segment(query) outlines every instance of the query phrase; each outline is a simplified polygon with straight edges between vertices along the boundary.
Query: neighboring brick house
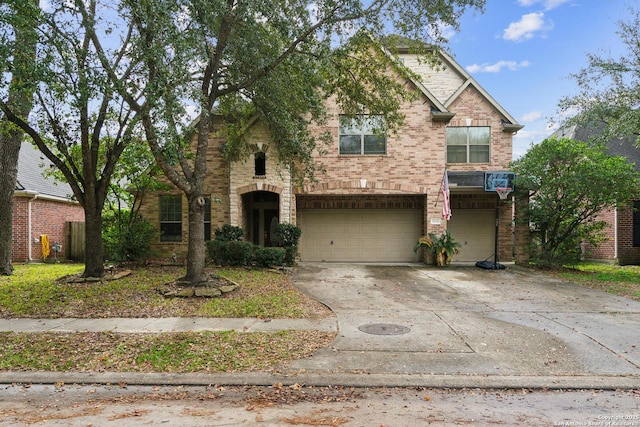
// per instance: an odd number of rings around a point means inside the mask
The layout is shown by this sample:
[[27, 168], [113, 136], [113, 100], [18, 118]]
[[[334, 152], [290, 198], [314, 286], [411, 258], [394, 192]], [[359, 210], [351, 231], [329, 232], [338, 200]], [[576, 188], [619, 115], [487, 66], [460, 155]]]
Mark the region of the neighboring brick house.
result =
[[43, 156], [32, 144], [25, 142], [21, 147], [19, 156], [17, 182], [14, 194], [12, 248], [12, 262], [43, 262], [42, 235], [47, 235], [50, 247], [56, 242], [60, 244], [61, 252], [56, 254], [50, 249], [50, 259], [66, 257], [66, 242], [68, 230], [67, 222], [84, 222], [84, 209], [76, 202], [70, 199], [72, 192], [67, 184], [53, 182], [52, 178], [45, 178], [42, 174], [42, 163], [46, 163]]
[[[604, 229], [606, 239], [596, 247], [588, 244], [583, 244], [583, 257], [588, 260], [599, 260], [616, 262], [622, 265], [631, 264], [640, 264], [640, 197], [627, 204], [606, 209], [598, 216], [597, 220], [605, 221], [609, 225]], [[635, 165], [636, 170], [640, 171], [640, 149], [636, 144], [637, 136], [631, 136], [607, 142], [607, 152], [611, 155], [625, 157], [631, 163]], [[581, 141], [588, 141], [598, 129], [589, 129], [573, 126], [569, 128], [557, 131], [554, 135], [558, 137], [564, 137]]]
[[[476, 261], [492, 258], [494, 251], [495, 220], [497, 194], [483, 192], [484, 171], [505, 171], [512, 158], [512, 135], [522, 128], [467, 72], [448, 55], [442, 54], [442, 67], [435, 70], [418, 61], [414, 54], [400, 50], [399, 61], [420, 75], [421, 80], [406, 83], [419, 93], [419, 99], [400, 108], [406, 117], [404, 126], [395, 134], [380, 138], [367, 131], [367, 125], [374, 117], [365, 117], [365, 125], [347, 121], [336, 105], [328, 105], [330, 118], [325, 127], [311, 130], [319, 132], [330, 131], [335, 137], [326, 154], [314, 158], [326, 172], [316, 176], [316, 181], [295, 187], [287, 170], [278, 169], [276, 147], [270, 143], [269, 132], [256, 122], [248, 139], [252, 142], [253, 152], [248, 160], [228, 163], [222, 157], [220, 147], [225, 141], [212, 136], [209, 149], [209, 176], [205, 191], [218, 201], [211, 204], [208, 228], [228, 223], [243, 227], [247, 240], [269, 246], [272, 228], [279, 222], [294, 223], [302, 229], [299, 253], [301, 261], [406, 262], [419, 260], [413, 249], [418, 237], [429, 232], [441, 233], [448, 228], [454, 238], [462, 244], [462, 250], [453, 261]], [[153, 248], [160, 254], [184, 256], [186, 252], [187, 226], [186, 198], [177, 191], [168, 194], [147, 195], [140, 212], [163, 232]], [[500, 208], [499, 257], [500, 261], [511, 261], [513, 252], [512, 206], [504, 202]], [[447, 169], [451, 195], [452, 216], [450, 222], [443, 219], [440, 189]]]

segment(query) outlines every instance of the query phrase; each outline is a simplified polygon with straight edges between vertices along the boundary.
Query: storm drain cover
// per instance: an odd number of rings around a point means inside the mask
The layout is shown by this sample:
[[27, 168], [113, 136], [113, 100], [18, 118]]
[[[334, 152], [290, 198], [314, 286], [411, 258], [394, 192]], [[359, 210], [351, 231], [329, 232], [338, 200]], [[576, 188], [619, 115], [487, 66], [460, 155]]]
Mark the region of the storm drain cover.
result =
[[387, 324], [382, 323], [378, 324], [370, 324], [359, 326], [358, 329], [362, 332], [370, 334], [379, 335], [400, 335], [408, 333], [410, 330], [409, 328], [404, 326], [393, 324]]

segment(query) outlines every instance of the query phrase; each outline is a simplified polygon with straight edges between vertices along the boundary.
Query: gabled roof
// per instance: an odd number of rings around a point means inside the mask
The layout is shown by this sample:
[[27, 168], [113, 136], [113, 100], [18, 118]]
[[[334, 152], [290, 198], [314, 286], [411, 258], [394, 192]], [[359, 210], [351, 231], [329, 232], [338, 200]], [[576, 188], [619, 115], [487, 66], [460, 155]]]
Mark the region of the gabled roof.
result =
[[[524, 127], [499, 104], [472, 76], [449, 55], [441, 49], [438, 52], [440, 59], [446, 66], [454, 71], [460, 77], [463, 82], [451, 96], [445, 101], [441, 103], [421, 82], [412, 81], [427, 97], [439, 111], [434, 114], [434, 120], [437, 113], [444, 114], [448, 114], [449, 119], [456, 114], [449, 111], [449, 107], [453, 104], [468, 87], [472, 87], [480, 93], [503, 117], [503, 131], [516, 132]], [[394, 50], [399, 53], [410, 53], [409, 48], [400, 46]], [[394, 55], [387, 51], [385, 51], [389, 55]]]
[[42, 164], [47, 164], [50, 162], [30, 142], [23, 142], [20, 151], [19, 155], [16, 188], [16, 192], [23, 192], [40, 195], [69, 200], [73, 193], [68, 184], [60, 182], [54, 182], [53, 178], [43, 176]]

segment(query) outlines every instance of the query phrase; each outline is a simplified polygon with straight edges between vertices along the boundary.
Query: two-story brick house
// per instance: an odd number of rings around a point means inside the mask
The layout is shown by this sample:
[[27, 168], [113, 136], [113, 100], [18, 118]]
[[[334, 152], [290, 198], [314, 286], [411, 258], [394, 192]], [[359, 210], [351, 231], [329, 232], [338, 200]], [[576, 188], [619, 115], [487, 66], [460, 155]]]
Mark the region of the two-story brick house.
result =
[[[449, 55], [441, 54], [442, 66], [436, 70], [421, 62], [411, 52], [399, 50], [399, 61], [419, 75], [421, 80], [405, 82], [420, 95], [418, 99], [401, 107], [406, 122], [397, 133], [382, 138], [372, 132], [374, 117], [363, 117], [359, 120], [348, 120], [335, 105], [328, 105], [330, 119], [325, 127], [313, 131], [333, 133], [334, 140], [325, 153], [314, 158], [325, 172], [300, 187], [295, 186], [288, 171], [278, 167], [276, 147], [270, 140], [268, 130], [256, 122], [249, 137], [254, 151], [246, 161], [228, 162], [223, 159], [220, 148], [225, 141], [213, 136], [209, 146], [209, 175], [206, 191], [213, 199], [205, 227], [209, 236], [211, 228], [227, 223], [243, 227], [247, 239], [261, 245], [270, 245], [271, 232], [278, 222], [294, 223], [302, 229], [299, 254], [302, 261], [407, 262], [419, 260], [413, 249], [418, 237], [429, 232], [441, 233], [448, 228], [454, 238], [462, 244], [462, 251], [454, 258], [459, 261], [476, 261], [491, 258], [494, 250], [496, 194], [483, 192], [484, 171], [506, 170], [512, 157], [512, 135], [522, 127], [458, 64]], [[187, 224], [186, 199], [177, 191], [171, 193], [147, 196], [140, 211], [162, 232], [154, 248], [161, 255], [186, 255]], [[504, 203], [500, 209], [500, 261], [512, 260], [512, 206]], [[443, 219], [440, 192], [446, 169], [450, 186], [452, 215], [450, 221]]]

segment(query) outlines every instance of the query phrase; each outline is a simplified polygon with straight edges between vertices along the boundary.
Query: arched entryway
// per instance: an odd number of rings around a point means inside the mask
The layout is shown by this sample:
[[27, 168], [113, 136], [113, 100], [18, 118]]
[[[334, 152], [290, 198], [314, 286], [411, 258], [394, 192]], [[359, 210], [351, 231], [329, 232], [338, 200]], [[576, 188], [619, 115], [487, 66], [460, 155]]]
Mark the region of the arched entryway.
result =
[[267, 191], [254, 191], [242, 195], [243, 228], [247, 239], [257, 245], [264, 246], [273, 246], [273, 241], [272, 237], [279, 222], [280, 214], [280, 194]]

